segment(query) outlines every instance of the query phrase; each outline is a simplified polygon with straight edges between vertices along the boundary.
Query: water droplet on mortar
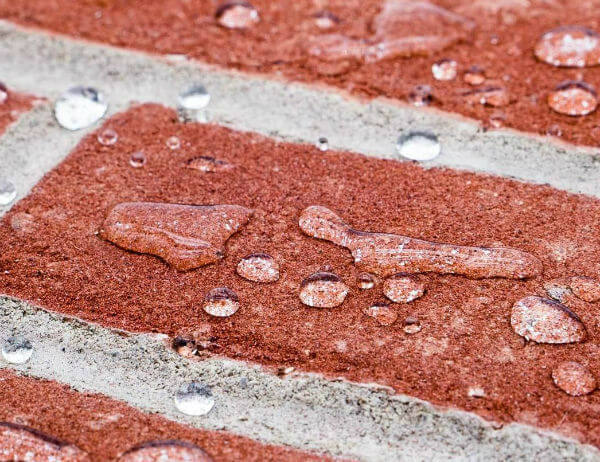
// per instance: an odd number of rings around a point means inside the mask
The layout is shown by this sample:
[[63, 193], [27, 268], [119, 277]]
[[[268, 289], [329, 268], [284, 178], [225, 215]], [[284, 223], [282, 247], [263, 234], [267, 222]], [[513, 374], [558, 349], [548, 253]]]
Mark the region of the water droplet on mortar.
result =
[[441, 153], [441, 146], [436, 135], [425, 132], [411, 132], [398, 138], [396, 146], [397, 152], [403, 157], [411, 160], [422, 161], [427, 161], [435, 158]]
[[14, 364], [24, 364], [30, 359], [33, 353], [33, 347], [30, 341], [21, 335], [16, 335], [9, 338], [3, 343], [2, 350], [2, 356], [6, 362]]
[[207, 119], [206, 109], [210, 101], [211, 96], [203, 85], [199, 84], [194, 84], [178, 95], [178, 111], [180, 120], [186, 122], [205, 122]]
[[192, 416], [202, 416], [206, 415], [211, 411], [215, 404], [215, 401], [210, 387], [209, 387], [199, 382], [194, 381], [183, 384], [177, 392], [175, 396], [175, 405], [181, 413]]
[[68, 90], [56, 101], [54, 109], [55, 118], [62, 127], [71, 130], [77, 130], [88, 127], [96, 122], [103, 117], [107, 110], [108, 106], [104, 99], [103, 95], [93, 88], [78, 86]]
[[15, 200], [17, 195], [17, 191], [13, 183], [4, 178], [0, 177], [0, 206], [6, 206], [10, 204]]

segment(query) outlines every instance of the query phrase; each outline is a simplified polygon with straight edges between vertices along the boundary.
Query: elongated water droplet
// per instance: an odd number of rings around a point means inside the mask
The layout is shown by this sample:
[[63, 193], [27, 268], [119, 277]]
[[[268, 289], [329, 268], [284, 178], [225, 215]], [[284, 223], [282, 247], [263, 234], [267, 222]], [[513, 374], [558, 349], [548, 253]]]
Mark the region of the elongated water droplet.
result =
[[317, 272], [302, 281], [299, 297], [303, 304], [313, 307], [322, 308], [330, 308], [338, 306], [342, 304], [349, 290], [340, 277], [335, 274], [327, 272]]
[[329, 144], [327, 138], [323, 137], [320, 137], [318, 140], [316, 145], [318, 149], [324, 152], [328, 150], [329, 148]]
[[255, 7], [248, 2], [243, 0], [225, 1], [216, 11], [215, 16], [219, 24], [223, 27], [231, 29], [242, 29], [251, 27], [260, 21], [260, 17]]
[[418, 318], [411, 316], [407, 316], [404, 321], [404, 325], [403, 329], [405, 333], [411, 335], [417, 333], [421, 331], [422, 327]]
[[212, 459], [208, 456], [204, 450], [197, 446], [187, 442], [172, 440], [166, 441], [152, 441], [143, 443], [132, 448], [123, 453], [117, 460], [117, 462], [212, 462]]
[[249, 221], [253, 211], [237, 205], [192, 206], [188, 205], [135, 202], [118, 204], [110, 210], [100, 232], [100, 236], [125, 249], [158, 256], [180, 271], [188, 270], [219, 261], [223, 257], [225, 242]]
[[265, 283], [274, 282], [279, 279], [279, 266], [273, 257], [264, 253], [257, 253], [246, 256], [242, 259], [237, 266], [237, 273], [244, 278], [252, 281]]
[[6, 362], [14, 364], [24, 364], [30, 359], [33, 353], [33, 347], [30, 341], [21, 335], [17, 335], [8, 338], [3, 344], [2, 349], [2, 356]]
[[17, 191], [13, 183], [4, 178], [0, 177], [0, 206], [6, 206], [10, 204], [15, 200], [17, 195]]
[[362, 310], [368, 316], [373, 317], [379, 324], [384, 326], [388, 326], [392, 324], [397, 320], [398, 316], [397, 312], [388, 305], [384, 303], [376, 303]]
[[147, 160], [145, 153], [142, 151], [137, 151], [133, 153], [132, 153], [130, 157], [129, 163], [132, 167], [136, 168], [140, 168], [144, 166], [146, 164]]
[[548, 105], [555, 111], [561, 114], [572, 116], [583, 116], [591, 113], [596, 110], [598, 103], [596, 92], [592, 86], [584, 82], [578, 81], [567, 81], [558, 85], [555, 90], [549, 93], [548, 98]]
[[457, 71], [458, 65], [456, 61], [449, 59], [443, 59], [438, 61], [432, 65], [432, 72], [433, 76], [436, 80], [445, 81], [449, 81], [455, 79], [457, 75]]
[[68, 90], [56, 101], [54, 109], [55, 118], [62, 127], [71, 130], [77, 130], [85, 128], [93, 124], [102, 118], [107, 110], [108, 106], [104, 99], [103, 95], [93, 88], [77, 86]]
[[577, 362], [571, 361], [566, 361], [561, 363], [553, 369], [552, 376], [554, 384], [566, 393], [572, 396], [580, 396], [588, 394], [594, 391], [597, 385], [595, 377], [587, 367]]
[[517, 301], [513, 307], [511, 317], [511, 324], [516, 333], [528, 339], [540, 343], [551, 343], [556, 344], [580, 342], [586, 338], [586, 329], [579, 317], [567, 307], [559, 302], [535, 296], [530, 296]]
[[216, 317], [228, 317], [236, 313], [240, 307], [238, 295], [230, 289], [225, 287], [221, 287], [213, 289], [207, 293], [204, 299], [203, 308], [204, 311], [209, 314]]
[[600, 301], [600, 281], [592, 278], [581, 276], [573, 276], [570, 281], [570, 287], [574, 295], [580, 299], [592, 303]]
[[579, 26], [563, 26], [545, 33], [536, 44], [534, 51], [536, 57], [540, 60], [552, 65], [559, 67], [579, 67], [594, 66], [600, 64], [600, 35], [591, 29]]
[[190, 159], [186, 162], [186, 167], [192, 169], [200, 171], [206, 173], [210, 173], [223, 172], [232, 170], [235, 166], [226, 161], [221, 160], [210, 156], [198, 156]]
[[373, 288], [376, 284], [376, 277], [369, 273], [361, 273], [358, 277], [358, 287], [363, 290], [368, 290]]
[[177, 408], [181, 413], [192, 416], [202, 416], [206, 415], [211, 411], [215, 404], [215, 402], [211, 388], [199, 382], [194, 381], [183, 384], [177, 392], [175, 396], [175, 404]]
[[396, 148], [398, 153], [403, 157], [411, 160], [422, 161], [427, 161], [435, 158], [441, 153], [441, 147], [437, 137], [431, 133], [421, 132], [411, 132], [398, 138]]
[[510, 96], [507, 90], [503, 87], [491, 86], [486, 86], [464, 93], [466, 101], [470, 104], [479, 104], [494, 107], [500, 107], [507, 106], [510, 102]]
[[171, 136], [166, 140], [166, 144], [168, 148], [172, 150], [176, 150], [180, 148], [181, 144], [180, 139], [176, 136]]
[[97, 135], [97, 139], [99, 143], [105, 146], [110, 146], [116, 143], [118, 139], [118, 135], [115, 130], [109, 128], [104, 130], [103, 130]]
[[389, 278], [384, 281], [383, 288], [384, 295], [393, 302], [400, 303], [408, 303], [422, 296], [425, 291], [425, 285], [413, 276], [400, 273]]
[[472, 66], [465, 72], [463, 76], [463, 80], [468, 84], [474, 86], [480, 85], [484, 83], [486, 79], [485, 72], [483, 69], [477, 66]]

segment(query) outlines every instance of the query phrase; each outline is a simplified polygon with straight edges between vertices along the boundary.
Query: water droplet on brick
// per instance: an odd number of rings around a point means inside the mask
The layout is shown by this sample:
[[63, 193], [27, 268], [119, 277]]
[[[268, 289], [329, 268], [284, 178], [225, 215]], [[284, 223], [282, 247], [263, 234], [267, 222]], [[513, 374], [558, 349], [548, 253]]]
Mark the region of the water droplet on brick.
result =
[[12, 228], [15, 232], [24, 234], [29, 233], [35, 230], [35, 221], [34, 216], [25, 212], [18, 212], [11, 216], [10, 222]]
[[596, 110], [598, 104], [596, 92], [592, 86], [584, 82], [578, 81], [566, 81], [557, 86], [554, 91], [550, 92], [548, 96], [548, 105], [555, 111], [561, 114], [572, 116], [583, 116], [591, 113]]
[[572, 295], [572, 291], [570, 290], [568, 281], [564, 278], [560, 278], [545, 282], [543, 286], [548, 296], [553, 299], [558, 301], [563, 304], [567, 303], [569, 299]]
[[466, 71], [463, 76], [463, 80], [468, 84], [474, 86], [480, 85], [484, 83], [486, 79], [485, 73], [483, 69], [477, 66], [472, 66]]
[[118, 139], [118, 135], [115, 130], [109, 128], [103, 130], [97, 135], [97, 139], [99, 143], [105, 146], [110, 146], [116, 143]]
[[417, 85], [411, 91], [408, 96], [408, 101], [413, 105], [417, 107], [427, 106], [433, 101], [432, 90], [429, 85]]
[[188, 270], [219, 261], [223, 257], [225, 242], [249, 221], [252, 210], [236, 205], [196, 206], [175, 204], [133, 202], [119, 204], [110, 210], [100, 232], [101, 237], [125, 249], [158, 256], [180, 271]]
[[237, 266], [237, 273], [244, 278], [252, 281], [265, 283], [274, 282], [279, 279], [279, 266], [273, 257], [264, 253], [257, 253], [246, 256], [242, 259]]
[[317, 272], [308, 277], [302, 282], [299, 295], [303, 304], [313, 307], [322, 308], [331, 308], [341, 305], [345, 299], [349, 289], [339, 276], [328, 272]]
[[361, 231], [353, 229], [331, 210], [321, 206], [310, 206], [303, 211], [299, 219], [299, 225], [303, 232], [312, 237], [327, 240], [350, 250], [354, 258], [355, 264], [365, 271], [384, 277], [400, 273], [414, 274], [431, 272], [443, 274], [458, 274], [473, 278], [485, 278], [502, 277], [514, 279], [523, 279], [538, 275], [542, 270], [541, 262], [532, 255], [515, 249], [499, 247], [490, 248], [461, 246], [431, 242], [399, 235]]
[[144, 152], [142, 151], [137, 151], [133, 153], [132, 153], [129, 160], [129, 164], [134, 168], [140, 168], [144, 166], [147, 162], [147, 158]]
[[357, 279], [358, 281], [358, 287], [363, 290], [368, 290], [373, 288], [376, 284], [376, 277], [369, 273], [360, 273]]
[[595, 377], [589, 369], [580, 363], [572, 361], [566, 361], [561, 363], [553, 369], [552, 376], [554, 384], [566, 393], [572, 396], [580, 396], [588, 394], [594, 391], [597, 385]]
[[318, 28], [323, 30], [327, 30], [332, 28], [337, 25], [340, 21], [338, 17], [332, 13], [328, 11], [322, 11], [315, 14], [314, 17], [315, 23]]
[[103, 95], [92, 87], [72, 87], [67, 91], [56, 101], [54, 109], [55, 118], [62, 127], [71, 130], [77, 130], [85, 128], [93, 124], [102, 118], [107, 110], [108, 106], [104, 99]]
[[152, 441], [144, 443], [128, 450], [117, 459], [118, 462], [212, 462], [212, 459], [199, 447], [187, 442], [170, 440], [166, 441]]
[[240, 307], [238, 295], [230, 289], [225, 287], [221, 287], [210, 290], [205, 296], [203, 304], [203, 310], [210, 315], [217, 317], [228, 317], [236, 313]]
[[563, 26], [545, 33], [536, 44], [534, 51], [535, 55], [539, 60], [558, 67], [581, 67], [594, 66], [600, 64], [600, 35], [591, 29], [579, 26]]
[[535, 296], [528, 296], [515, 303], [512, 309], [511, 324], [516, 333], [530, 340], [540, 343], [547, 343], [558, 344], [579, 342], [584, 340], [586, 336], [586, 330], [578, 316], [567, 307], [559, 302]]
[[0, 177], [0, 206], [6, 206], [10, 204], [15, 200], [17, 195], [17, 191], [13, 183], [4, 178]]
[[546, 135], [551, 136], [557, 137], [561, 137], [562, 135], [562, 130], [560, 126], [555, 124], [552, 124], [546, 131]]
[[217, 159], [213, 157], [207, 156], [199, 156], [188, 160], [186, 163], [186, 167], [192, 169], [200, 171], [206, 173], [212, 173], [228, 171], [233, 169], [234, 165], [222, 160]]
[[174, 150], [180, 149], [181, 143], [177, 136], [170, 136], [166, 141], [166, 145], [169, 149]]
[[600, 281], [592, 278], [581, 276], [576, 276], [571, 278], [570, 283], [570, 288], [575, 296], [584, 301], [593, 303], [594, 302], [600, 301]]
[[432, 65], [432, 71], [433, 77], [437, 80], [443, 81], [447, 81], [455, 79], [457, 75], [457, 71], [458, 65], [456, 61], [449, 59], [443, 59], [438, 61]]
[[410, 160], [423, 161], [431, 160], [437, 157], [441, 151], [441, 146], [436, 136], [430, 133], [422, 132], [411, 132], [402, 136], [397, 140], [396, 148], [399, 155]]
[[210, 387], [209, 387], [199, 382], [194, 381], [183, 384], [177, 392], [175, 396], [175, 406], [181, 413], [192, 416], [202, 416], [206, 415], [211, 411], [215, 404], [215, 401]]
[[324, 152], [328, 150], [329, 148], [329, 144], [327, 138], [323, 137], [319, 138], [316, 145], [319, 150]]
[[373, 317], [379, 324], [384, 326], [388, 326], [392, 324], [397, 320], [398, 316], [397, 312], [393, 309], [387, 304], [383, 303], [376, 303], [363, 309], [364, 314], [368, 316]]
[[242, 29], [251, 27], [260, 21], [260, 18], [257, 10], [249, 2], [241, 0], [235, 1], [226, 1], [218, 8], [215, 14], [218, 23], [223, 27], [231, 29]]
[[507, 90], [503, 87], [489, 86], [481, 87], [471, 91], [464, 93], [466, 100], [469, 104], [479, 104], [494, 107], [502, 107], [507, 106], [510, 102], [510, 96]]
[[30, 360], [33, 353], [33, 347], [30, 341], [21, 335], [16, 335], [8, 338], [2, 345], [2, 356], [6, 362], [13, 364], [23, 364]]
[[417, 318], [412, 316], [407, 316], [404, 321], [404, 325], [403, 329], [405, 333], [411, 335], [417, 333], [421, 331], [422, 327], [419, 320]]
[[383, 288], [384, 295], [393, 302], [400, 303], [408, 303], [424, 295], [425, 289], [425, 285], [415, 277], [404, 274], [398, 274], [390, 277], [384, 281]]

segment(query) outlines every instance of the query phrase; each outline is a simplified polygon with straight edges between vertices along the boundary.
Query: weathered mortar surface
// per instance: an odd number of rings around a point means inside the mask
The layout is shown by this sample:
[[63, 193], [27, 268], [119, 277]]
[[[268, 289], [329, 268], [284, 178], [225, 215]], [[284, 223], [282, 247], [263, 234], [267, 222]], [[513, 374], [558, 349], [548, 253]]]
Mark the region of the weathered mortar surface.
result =
[[[0, 339], [19, 333], [26, 334], [34, 346], [34, 353], [28, 364], [17, 366], [1, 363], [0, 367], [9, 367], [25, 375], [68, 383], [77, 390], [102, 393], [148, 412], [160, 413], [170, 419], [200, 428], [223, 429], [267, 442], [373, 461], [409, 460], [568, 460], [587, 461], [600, 460], [599, 452], [594, 448], [522, 425], [512, 424], [499, 429], [468, 413], [440, 410], [422, 401], [401, 395], [391, 395], [380, 388], [326, 379], [314, 375], [296, 374], [282, 379], [258, 367], [218, 358], [201, 361], [191, 361], [179, 356], [166, 347], [162, 336], [130, 335], [48, 313], [19, 300], [3, 297], [0, 301]], [[197, 379], [211, 386], [216, 399], [216, 407], [205, 417], [187, 417], [177, 412], [173, 403], [173, 395], [182, 382]]]
[[[167, 59], [51, 35], [41, 32], [25, 30], [6, 22], [0, 22], [0, 73], [8, 85], [22, 91], [36, 93], [53, 99], [70, 86], [81, 84], [94, 86], [103, 91], [110, 103], [109, 114], [125, 109], [133, 101], [162, 103], [173, 107], [179, 92], [194, 82], [202, 82], [213, 96], [208, 110], [211, 121], [241, 130], [253, 131], [291, 141], [315, 142], [321, 136], [327, 137], [332, 148], [353, 151], [386, 158], [396, 158], [395, 143], [399, 136], [412, 130], [425, 130], [437, 134], [442, 145], [442, 154], [425, 166], [445, 166], [513, 177], [532, 182], [551, 184], [557, 188], [600, 196], [600, 157], [591, 149], [572, 146], [507, 130], [485, 131], [477, 123], [437, 112], [398, 105], [385, 100], [361, 101], [323, 89], [261, 78], [213, 68], [198, 62], [171, 62]], [[55, 124], [44, 129], [51, 121], [40, 110], [36, 135], [39, 139], [37, 155], [44, 158], [50, 150], [56, 162], [60, 156], [57, 149], [43, 148], [45, 139], [52, 143], [70, 143], [60, 140], [72, 134], [58, 134]], [[11, 145], [12, 133], [27, 133], [21, 128], [16, 128], [7, 134], [0, 156], [5, 156], [11, 146], [17, 151], [28, 142]], [[36, 172], [32, 172], [32, 185], [47, 168], [45, 164]]]

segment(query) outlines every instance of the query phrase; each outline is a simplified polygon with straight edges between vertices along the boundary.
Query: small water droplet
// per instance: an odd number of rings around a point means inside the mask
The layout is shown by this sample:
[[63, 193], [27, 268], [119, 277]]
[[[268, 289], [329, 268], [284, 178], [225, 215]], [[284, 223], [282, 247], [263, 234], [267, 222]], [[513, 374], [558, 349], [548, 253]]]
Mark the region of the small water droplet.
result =
[[199, 84], [194, 84], [181, 93], [178, 98], [178, 111], [180, 120], [186, 122], [204, 122], [208, 120], [206, 109], [210, 102], [211, 96], [203, 85]]
[[35, 221], [34, 216], [25, 212], [18, 212], [11, 216], [10, 220], [11, 226], [14, 231], [18, 233], [24, 234], [29, 233], [35, 230]]
[[130, 157], [129, 163], [132, 167], [136, 168], [140, 168], [142, 167], [146, 164], [147, 160], [146, 156], [143, 151], [137, 151], [133, 153], [132, 153]]
[[557, 137], [561, 137], [562, 135], [562, 130], [560, 126], [556, 124], [551, 125], [546, 131], [546, 135], [551, 136]]
[[176, 150], [180, 148], [181, 144], [180, 139], [176, 136], [170, 136], [166, 141], [166, 145], [169, 149], [174, 150]]
[[408, 96], [408, 101], [413, 105], [418, 107], [427, 106], [433, 101], [432, 90], [429, 85], [416, 85], [411, 91]]
[[438, 61], [432, 65], [432, 71], [433, 77], [437, 80], [444, 81], [448, 81], [452, 80], [456, 78], [457, 74], [458, 65], [456, 61], [449, 59], [443, 59]]
[[109, 146], [113, 145], [117, 142], [118, 138], [118, 135], [115, 130], [109, 128], [102, 131], [97, 135], [97, 139], [99, 143], [105, 146]]
[[2, 104], [6, 102], [8, 98], [8, 90], [4, 83], [0, 82], [0, 104]]
[[234, 165], [226, 161], [221, 160], [210, 156], [199, 156], [188, 160], [186, 163], [186, 167], [192, 169], [200, 171], [206, 173], [212, 173], [228, 171], [233, 169]]
[[88, 127], [102, 118], [108, 109], [108, 106], [104, 99], [103, 95], [93, 88], [78, 86], [68, 90], [56, 101], [54, 109], [55, 118], [62, 127], [73, 131]]
[[362, 310], [365, 315], [375, 318], [377, 322], [381, 325], [388, 326], [392, 324], [397, 320], [398, 316], [397, 312], [393, 309], [387, 304], [383, 303], [376, 303]]
[[369, 273], [361, 273], [358, 277], [358, 287], [363, 290], [367, 290], [371, 289], [375, 286], [376, 282], [376, 280], [375, 276]]
[[212, 458], [209, 457], [204, 450], [197, 446], [187, 442], [171, 440], [165, 441], [150, 441], [136, 446], [124, 452], [121, 456], [117, 458], [116, 462], [212, 462]]
[[554, 384], [566, 393], [572, 396], [582, 396], [590, 393], [595, 390], [597, 385], [595, 377], [588, 368], [580, 363], [572, 361], [566, 361], [561, 363], [553, 369], [552, 376]]
[[469, 393], [467, 393], [469, 397], [478, 398], [484, 398], [486, 395], [484, 389], [480, 387], [469, 387], [468, 392]]
[[499, 128], [503, 127], [506, 121], [506, 116], [504, 112], [500, 111], [494, 111], [490, 116], [488, 120], [489, 126], [493, 128]]
[[425, 285], [415, 277], [404, 274], [398, 274], [388, 278], [384, 281], [383, 288], [384, 295], [393, 302], [398, 303], [409, 303], [414, 300], [423, 296], [425, 292]]
[[4, 178], [0, 177], [0, 206], [6, 206], [10, 204], [15, 200], [17, 195], [17, 191], [13, 183]]
[[591, 29], [579, 26], [562, 26], [544, 34], [537, 43], [534, 50], [535, 55], [539, 60], [558, 67], [581, 67], [594, 66], [600, 64], [600, 35]]
[[558, 85], [555, 90], [549, 93], [548, 98], [548, 105], [555, 111], [561, 114], [572, 116], [583, 116], [591, 113], [596, 110], [598, 103], [596, 92], [592, 86], [584, 82], [578, 81], [567, 81]]
[[215, 404], [215, 402], [211, 388], [199, 382], [193, 381], [184, 384], [180, 387], [175, 396], [175, 404], [177, 408], [181, 413], [192, 416], [202, 416], [206, 415], [211, 411]]
[[441, 146], [436, 135], [425, 132], [410, 132], [410, 133], [400, 136], [396, 145], [397, 152], [403, 157], [411, 160], [422, 161], [427, 161], [435, 158], [441, 153]]
[[318, 140], [316, 145], [318, 149], [324, 152], [328, 150], [329, 148], [329, 144], [327, 138], [323, 137], [320, 137]]
[[320, 11], [314, 15], [315, 24], [319, 29], [326, 30], [330, 29], [340, 23], [340, 19], [335, 15], [329, 11]]
[[474, 86], [480, 85], [484, 83], [486, 79], [485, 72], [483, 69], [477, 66], [472, 66], [466, 71], [463, 76], [463, 80], [468, 84]]
[[9, 338], [3, 343], [2, 350], [2, 356], [6, 362], [14, 364], [24, 364], [30, 359], [33, 353], [33, 347], [30, 341], [21, 335], [16, 335]]
[[264, 253], [255, 253], [245, 257], [237, 264], [237, 273], [244, 278], [255, 282], [268, 283], [277, 281], [279, 278], [279, 266], [273, 257]]
[[235, 1], [227, 1], [220, 5], [215, 14], [218, 24], [225, 28], [234, 29], [239, 29], [248, 28], [254, 25], [260, 21], [259, 13], [253, 5], [246, 1], [240, 0]]
[[238, 297], [236, 293], [227, 287], [221, 287], [210, 290], [206, 295], [204, 299], [203, 308], [204, 311], [209, 314], [216, 317], [228, 317], [236, 313], [240, 306]]
[[498, 107], [507, 106], [510, 102], [510, 96], [507, 90], [503, 87], [491, 86], [486, 86], [464, 93], [466, 100], [469, 104], [479, 104], [487, 106]]
[[412, 316], [407, 316], [404, 321], [404, 325], [403, 329], [405, 333], [411, 335], [420, 332], [422, 329], [420, 322], [417, 318]]
[[301, 287], [299, 295], [302, 303], [308, 306], [320, 308], [331, 308], [341, 305], [345, 299], [349, 289], [338, 275], [328, 272], [317, 272], [302, 281]]

